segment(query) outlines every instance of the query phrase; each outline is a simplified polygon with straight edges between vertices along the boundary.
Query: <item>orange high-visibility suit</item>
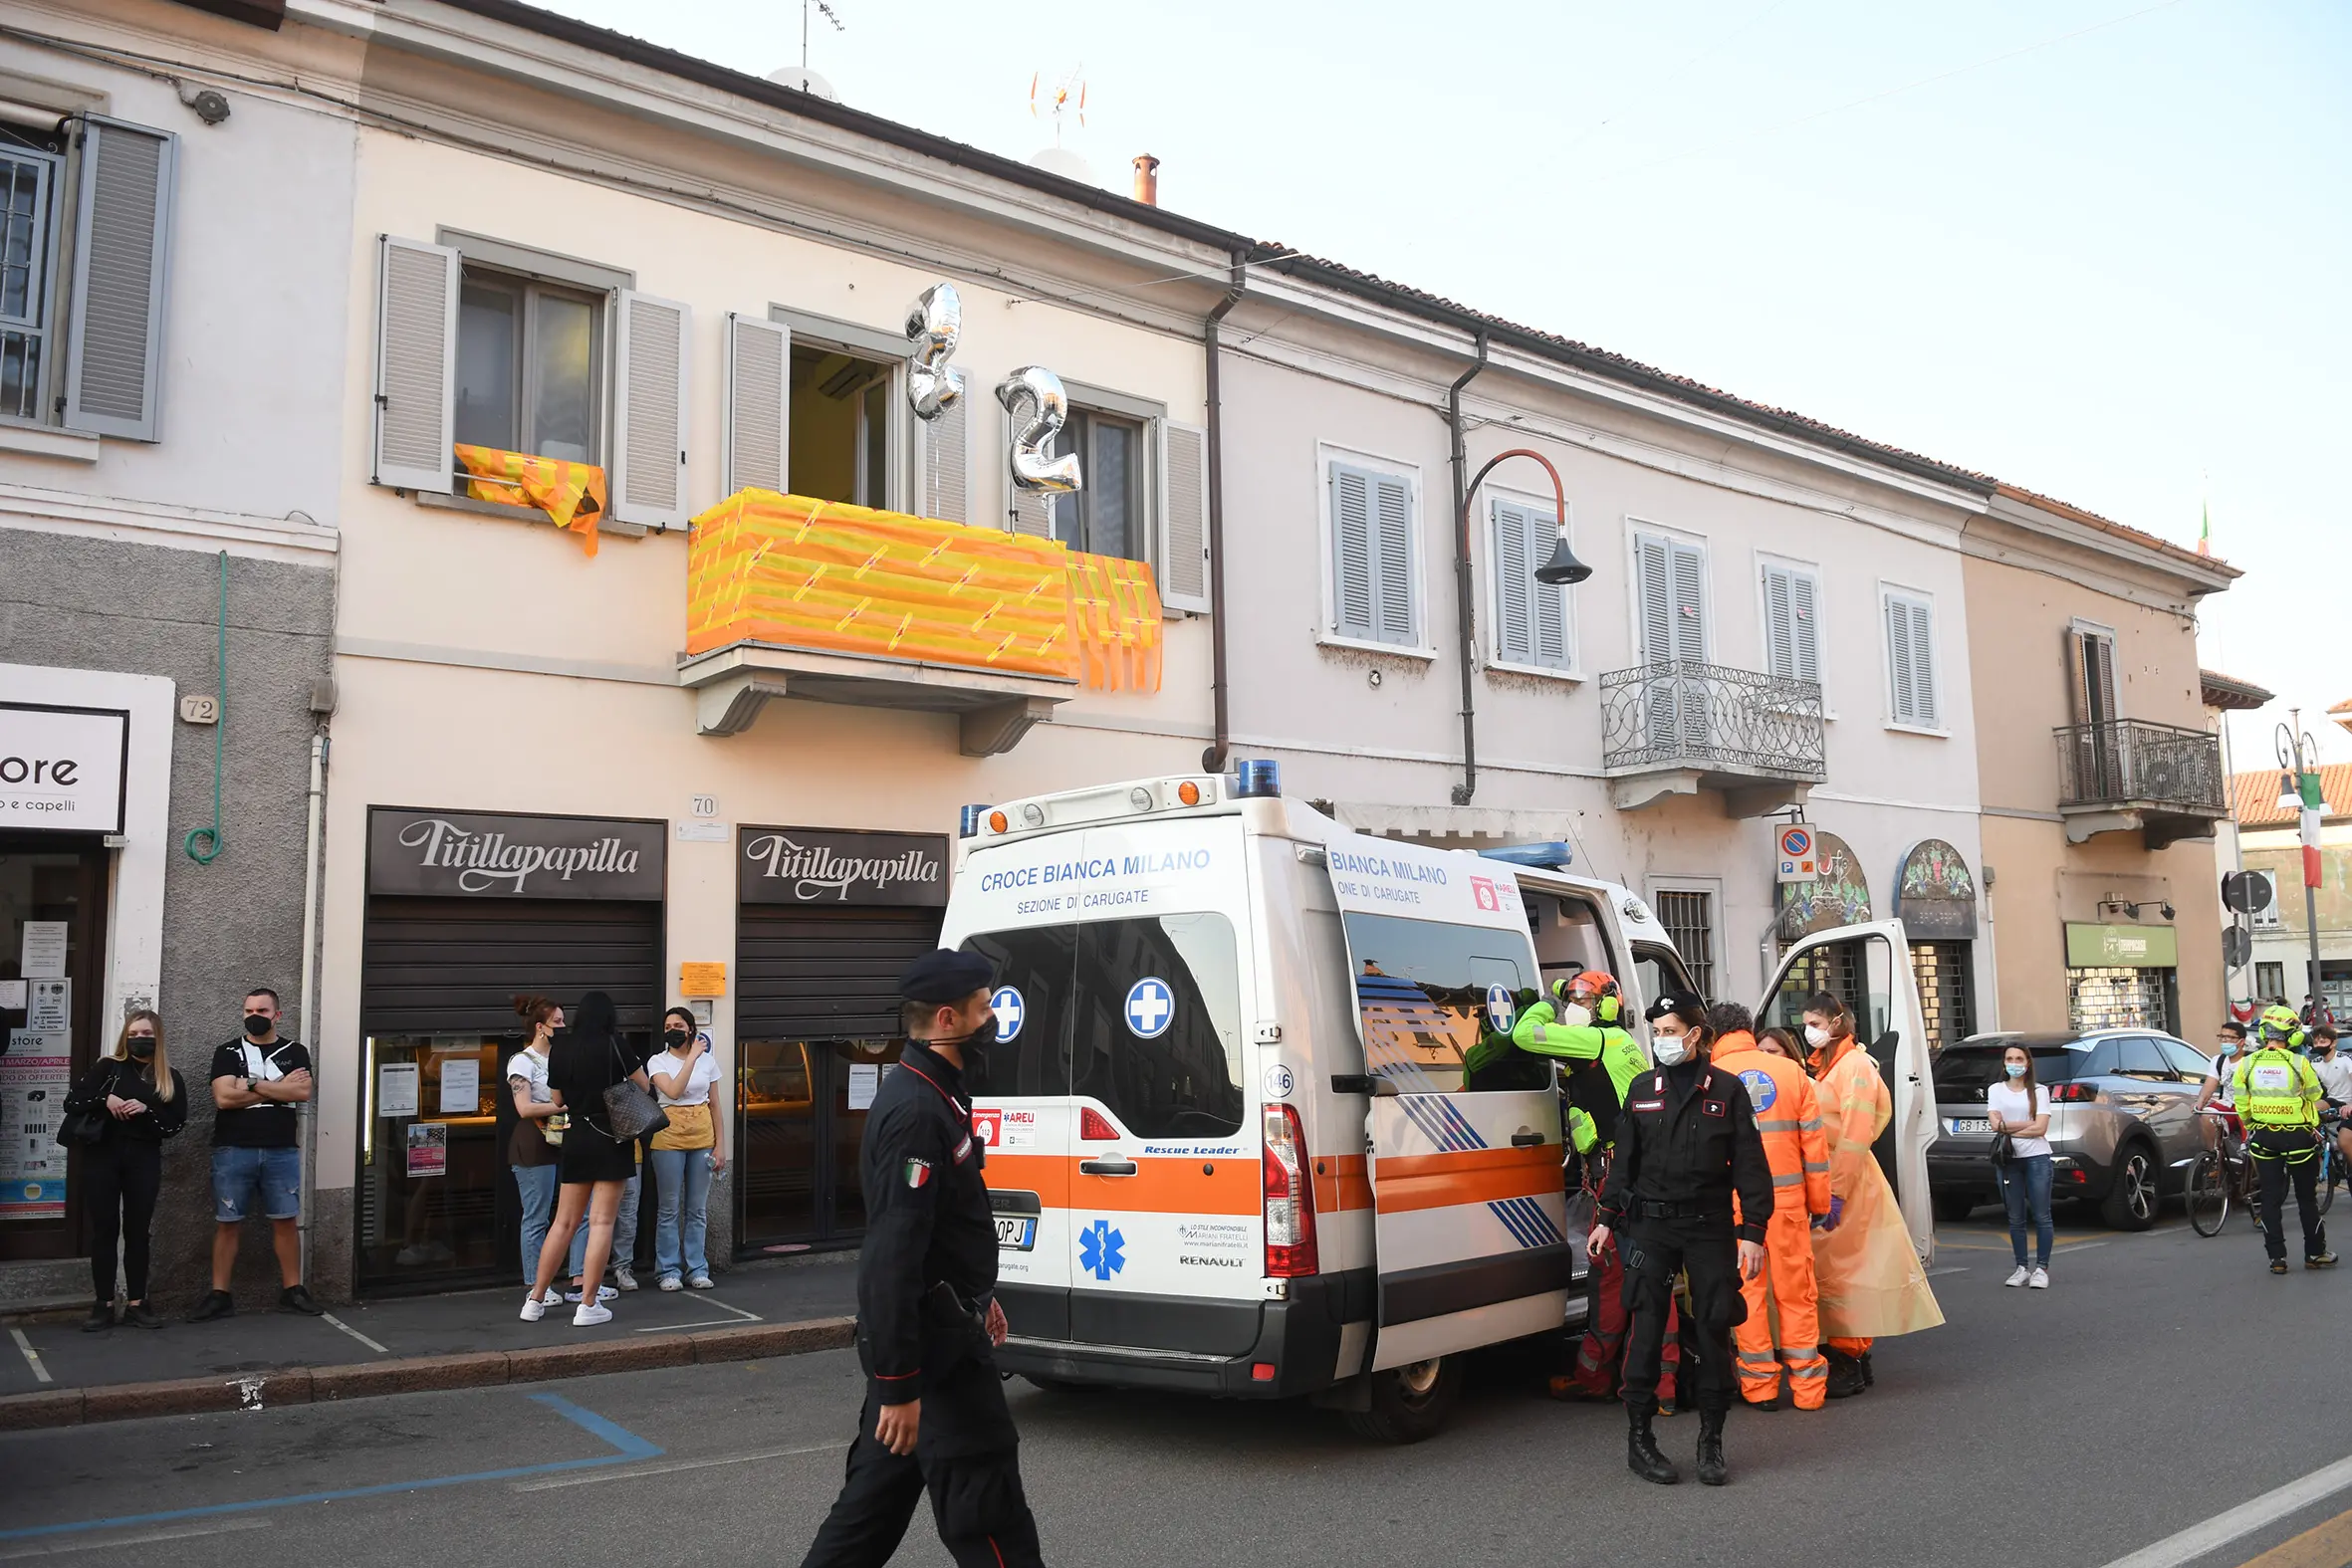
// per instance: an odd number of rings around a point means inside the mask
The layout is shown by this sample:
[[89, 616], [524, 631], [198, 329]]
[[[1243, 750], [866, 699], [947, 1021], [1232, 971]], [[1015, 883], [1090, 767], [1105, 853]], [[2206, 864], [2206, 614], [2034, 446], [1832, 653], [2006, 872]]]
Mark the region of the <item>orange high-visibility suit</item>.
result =
[[1871, 1349], [1874, 1336], [1906, 1334], [1945, 1321], [1922, 1270], [1894, 1194], [1873, 1153], [1873, 1145], [1892, 1119], [1892, 1097], [1874, 1056], [1849, 1036], [1814, 1052], [1815, 1090], [1829, 1146], [1832, 1194], [1842, 1205], [1837, 1229], [1812, 1233], [1820, 1326], [1828, 1349], [1857, 1359]]
[[1751, 1404], [1767, 1404], [1777, 1396], [1784, 1365], [1796, 1409], [1819, 1410], [1825, 1403], [1828, 1365], [1821, 1353], [1810, 1222], [1831, 1210], [1830, 1154], [1814, 1085], [1796, 1061], [1760, 1050], [1748, 1031], [1727, 1032], [1713, 1052], [1714, 1064], [1739, 1075], [1746, 1086], [1772, 1173], [1774, 1205], [1765, 1239], [1766, 1266], [1742, 1284], [1747, 1316], [1734, 1330], [1743, 1398]]

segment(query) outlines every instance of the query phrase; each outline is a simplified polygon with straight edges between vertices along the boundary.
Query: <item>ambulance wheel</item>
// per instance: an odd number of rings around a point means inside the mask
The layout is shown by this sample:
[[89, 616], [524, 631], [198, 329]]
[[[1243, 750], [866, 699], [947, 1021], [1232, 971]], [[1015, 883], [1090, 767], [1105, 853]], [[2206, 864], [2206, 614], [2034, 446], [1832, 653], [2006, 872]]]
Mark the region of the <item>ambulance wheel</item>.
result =
[[1381, 1442], [1400, 1445], [1420, 1442], [1434, 1435], [1444, 1425], [1459, 1394], [1463, 1375], [1460, 1357], [1441, 1357], [1370, 1374], [1370, 1409], [1348, 1413], [1349, 1424], [1359, 1435]]

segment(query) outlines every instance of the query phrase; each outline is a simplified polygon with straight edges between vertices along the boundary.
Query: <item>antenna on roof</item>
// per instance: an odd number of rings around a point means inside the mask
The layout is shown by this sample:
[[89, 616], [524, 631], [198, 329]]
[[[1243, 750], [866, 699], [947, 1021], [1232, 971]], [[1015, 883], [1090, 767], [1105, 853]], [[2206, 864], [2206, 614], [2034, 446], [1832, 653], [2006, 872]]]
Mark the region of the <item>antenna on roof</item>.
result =
[[[1060, 146], [1063, 117], [1066, 112], [1074, 112], [1078, 125], [1083, 129], [1085, 121], [1086, 85], [1079, 73], [1083, 66], [1074, 66], [1046, 98], [1047, 110], [1054, 122], [1057, 148]], [[1040, 112], [1040, 89], [1042, 74], [1033, 72], [1030, 100], [1033, 118]]]
[[812, 10], [823, 15], [837, 33], [845, 31], [844, 24], [826, 0], [803, 0], [803, 73], [808, 73], [810, 65], [810, 23]]

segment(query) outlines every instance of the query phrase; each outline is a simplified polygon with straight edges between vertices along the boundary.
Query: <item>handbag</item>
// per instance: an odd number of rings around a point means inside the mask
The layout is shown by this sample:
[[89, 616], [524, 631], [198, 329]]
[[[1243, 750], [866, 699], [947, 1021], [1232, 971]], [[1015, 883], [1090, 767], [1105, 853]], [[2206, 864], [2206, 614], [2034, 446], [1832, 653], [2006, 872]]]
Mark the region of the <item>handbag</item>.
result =
[[[110, 1118], [105, 1109], [95, 1107], [63, 1115], [53, 1140], [62, 1148], [95, 1147], [103, 1141]], [[110, 1072], [106, 1092], [111, 1093], [115, 1082], [114, 1076]]]
[[[639, 1086], [624, 1075], [621, 1080], [605, 1088], [602, 1093], [610, 1134], [616, 1142], [633, 1143], [648, 1134], [658, 1132], [669, 1126], [669, 1118], [650, 1090]], [[615, 1060], [628, 1070], [615, 1041], [612, 1046]]]
[[2005, 1170], [2013, 1155], [2012, 1136], [2005, 1130], [1995, 1135], [1994, 1139], [1989, 1151], [1989, 1159], [1998, 1172]]

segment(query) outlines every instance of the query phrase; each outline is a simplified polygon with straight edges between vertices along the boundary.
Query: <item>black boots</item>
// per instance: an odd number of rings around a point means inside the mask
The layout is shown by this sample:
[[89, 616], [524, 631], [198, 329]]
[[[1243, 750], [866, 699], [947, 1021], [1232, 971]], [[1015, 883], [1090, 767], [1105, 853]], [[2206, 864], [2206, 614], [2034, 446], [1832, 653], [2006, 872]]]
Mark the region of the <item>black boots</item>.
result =
[[1830, 1399], [1842, 1399], [1862, 1393], [1868, 1383], [1862, 1360], [1829, 1349], [1825, 1354], [1829, 1365], [1827, 1379], [1826, 1396]]
[[1628, 1464], [1632, 1471], [1645, 1480], [1659, 1484], [1675, 1484], [1679, 1479], [1679, 1472], [1658, 1448], [1652, 1427], [1653, 1413], [1629, 1406]]
[[1723, 1433], [1727, 1412], [1720, 1410], [1702, 1410], [1699, 1418], [1701, 1423], [1697, 1454], [1697, 1477], [1703, 1485], [1720, 1486], [1728, 1482], [1728, 1468], [1723, 1446]]

